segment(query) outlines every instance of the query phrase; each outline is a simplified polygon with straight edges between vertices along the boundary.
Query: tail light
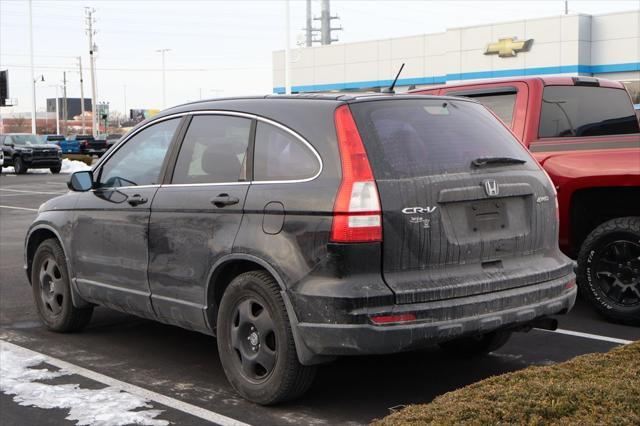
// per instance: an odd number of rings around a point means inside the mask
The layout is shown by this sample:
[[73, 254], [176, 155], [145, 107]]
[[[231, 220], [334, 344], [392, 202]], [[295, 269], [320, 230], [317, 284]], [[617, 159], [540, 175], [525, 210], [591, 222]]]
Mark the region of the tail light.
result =
[[341, 160], [342, 170], [342, 179], [334, 205], [331, 238], [331, 242], [374, 242], [382, 240], [382, 221], [379, 197], [377, 187], [363, 143], [350, 110], [346, 104], [337, 108], [334, 117]]
[[549, 183], [553, 191], [554, 198], [555, 204], [555, 213], [557, 222], [559, 223], [560, 218], [560, 214], [558, 196], [557, 190], [554, 183], [551, 178], [547, 171], [541, 166], [543, 165], [539, 165], [541, 169], [549, 180]]
[[83, 140], [81, 144], [83, 148], [88, 148], [89, 146], [89, 142], [87, 140]]

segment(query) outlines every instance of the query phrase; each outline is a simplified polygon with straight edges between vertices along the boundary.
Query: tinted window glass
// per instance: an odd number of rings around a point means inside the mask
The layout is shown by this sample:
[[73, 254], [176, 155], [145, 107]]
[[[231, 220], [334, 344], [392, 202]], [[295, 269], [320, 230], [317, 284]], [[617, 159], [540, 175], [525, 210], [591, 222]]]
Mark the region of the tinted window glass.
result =
[[101, 169], [100, 176], [100, 187], [112, 187], [159, 184], [161, 168], [169, 146], [180, 120], [177, 118], [164, 121], [146, 128], [131, 138], [109, 158]]
[[429, 99], [408, 100], [404, 99], [357, 103], [350, 105], [377, 179], [400, 178], [459, 172], [473, 170], [472, 160], [484, 157], [510, 157], [525, 160], [526, 164], [507, 167], [535, 167], [528, 153], [504, 126], [482, 105], [468, 101], [456, 101]]
[[176, 164], [172, 182], [177, 184], [200, 183], [213, 183], [236, 182], [245, 178], [246, 154], [250, 133], [251, 121], [245, 118], [217, 115], [202, 115], [193, 117], [186, 134]]
[[254, 158], [254, 180], [260, 181], [305, 179], [313, 177], [318, 173], [320, 166], [317, 156], [301, 140], [275, 126], [259, 122], [256, 131], [255, 153]]
[[508, 94], [483, 95], [471, 97], [484, 105], [494, 112], [505, 124], [511, 127], [516, 97], [515, 93]]
[[625, 90], [609, 88], [576, 86], [546, 86], [544, 90], [539, 132], [539, 137], [560, 137], [591, 136], [632, 133], [639, 132], [638, 122], [633, 111], [629, 96]]

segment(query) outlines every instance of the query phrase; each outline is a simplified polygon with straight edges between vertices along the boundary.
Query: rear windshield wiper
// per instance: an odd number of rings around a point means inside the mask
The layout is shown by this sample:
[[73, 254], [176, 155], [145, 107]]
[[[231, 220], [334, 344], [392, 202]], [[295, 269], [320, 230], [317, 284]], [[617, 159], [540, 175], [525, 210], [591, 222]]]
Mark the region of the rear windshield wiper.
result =
[[500, 164], [522, 164], [526, 163], [526, 160], [516, 158], [508, 157], [482, 157], [472, 160], [471, 164], [476, 167], [482, 167], [487, 165]]

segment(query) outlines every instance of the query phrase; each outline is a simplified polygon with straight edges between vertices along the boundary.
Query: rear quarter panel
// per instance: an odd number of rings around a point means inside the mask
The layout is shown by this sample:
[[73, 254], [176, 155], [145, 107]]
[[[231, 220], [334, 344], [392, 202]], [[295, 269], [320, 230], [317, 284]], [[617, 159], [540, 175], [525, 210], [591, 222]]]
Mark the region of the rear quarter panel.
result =
[[597, 146], [608, 143], [614, 144], [620, 141], [638, 145], [634, 148], [588, 149], [581, 152], [576, 152], [576, 146], [568, 142], [566, 149], [552, 152], [535, 152], [537, 144], [532, 145], [535, 158], [542, 164], [554, 183], [558, 192], [558, 198], [560, 209], [560, 247], [566, 254], [571, 251], [570, 214], [572, 198], [577, 190], [589, 188], [604, 187], [640, 187], [640, 134], [622, 136], [618, 137], [582, 138], [579, 146], [584, 147], [590, 144]]

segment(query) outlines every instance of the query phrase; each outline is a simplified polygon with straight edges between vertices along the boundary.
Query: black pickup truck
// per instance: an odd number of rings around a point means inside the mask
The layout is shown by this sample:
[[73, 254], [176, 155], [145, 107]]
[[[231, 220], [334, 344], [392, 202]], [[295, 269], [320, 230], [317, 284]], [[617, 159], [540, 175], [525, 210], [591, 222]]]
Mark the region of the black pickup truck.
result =
[[67, 139], [79, 141], [80, 147], [80, 153], [82, 154], [101, 157], [107, 150], [108, 148], [106, 140], [95, 139], [92, 135], [72, 135]]
[[4, 161], [3, 167], [13, 166], [16, 174], [22, 174], [26, 173], [28, 169], [43, 168], [49, 168], [52, 173], [56, 174], [60, 172], [62, 164], [62, 151], [57, 145], [47, 144], [42, 138], [35, 134], [17, 133], [10, 133], [8, 134], [0, 135], [0, 149], [3, 151]]

